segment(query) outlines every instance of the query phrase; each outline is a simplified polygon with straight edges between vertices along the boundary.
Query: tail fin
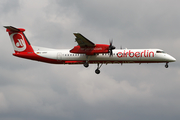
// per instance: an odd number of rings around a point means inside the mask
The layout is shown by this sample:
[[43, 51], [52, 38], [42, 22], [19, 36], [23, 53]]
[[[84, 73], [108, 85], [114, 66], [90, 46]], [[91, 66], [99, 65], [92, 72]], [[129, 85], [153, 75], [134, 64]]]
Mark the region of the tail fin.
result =
[[10, 26], [3, 26], [6, 28], [6, 32], [8, 32], [13, 46], [15, 53], [26, 52], [34, 52], [28, 40], [23, 32], [26, 30], [22, 28], [17, 28]]

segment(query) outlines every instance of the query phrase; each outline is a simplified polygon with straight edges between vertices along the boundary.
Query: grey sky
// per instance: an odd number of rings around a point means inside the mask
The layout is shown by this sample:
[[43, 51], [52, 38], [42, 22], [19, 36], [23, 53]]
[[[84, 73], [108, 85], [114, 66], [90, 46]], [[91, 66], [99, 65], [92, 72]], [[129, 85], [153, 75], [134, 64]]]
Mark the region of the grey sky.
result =
[[[5, 120], [60, 120], [130, 120], [161, 120], [159, 119], [167, 120], [171, 119], [176, 120], [180, 119], [179, 110], [180, 112], [180, 61], [179, 49], [180, 41], [180, 6], [179, 8], [180, 1], [176, 0], [120, 0], [90, 0], [92, 1], [84, 0], [17, 0], [0, 0], [0, 25], [2, 26], [0, 30], [1, 35], [0, 46], [0, 115], [0, 119]], [[19, 58], [12, 56], [13, 49], [8, 35], [3, 27], [5, 25], [10, 25], [26, 29], [25, 33], [32, 45], [54, 48], [73, 48], [77, 43], [75, 42], [73, 32], [79, 32], [95, 43], [103, 43], [108, 44], [110, 39], [112, 39], [117, 49], [121, 46], [129, 48], [158, 48], [162, 49], [177, 59], [176, 63], [170, 63], [168, 69], [165, 69], [164, 64], [143, 64], [107, 65], [102, 66], [100, 75], [95, 74], [96, 65], [91, 65], [87, 69], [80, 65], [55, 65], [37, 62]]]

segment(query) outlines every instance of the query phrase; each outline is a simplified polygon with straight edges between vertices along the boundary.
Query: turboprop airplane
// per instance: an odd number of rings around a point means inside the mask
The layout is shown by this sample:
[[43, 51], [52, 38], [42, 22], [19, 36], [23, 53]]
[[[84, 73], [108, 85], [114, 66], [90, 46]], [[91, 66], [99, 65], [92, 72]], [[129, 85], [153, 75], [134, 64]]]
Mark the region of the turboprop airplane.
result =
[[117, 49], [112, 45], [112, 41], [110, 41], [110, 44], [96, 44], [92, 42], [79, 33], [74, 33], [76, 42], [79, 44], [72, 49], [54, 49], [46, 48], [42, 47], [32, 46], [26, 37], [24, 33], [25, 29], [21, 28], [17, 28], [10, 26], [4, 26], [9, 34], [15, 53], [13, 53], [13, 55], [19, 57], [32, 60], [49, 63], [56, 64], [83, 64], [86, 68], [91, 64], [97, 64], [97, 68], [95, 71], [96, 75], [100, 73], [100, 69], [103, 64], [110, 64], [138, 63], [165, 63], [165, 67], [168, 68], [168, 63], [170, 62], [174, 62], [177, 60], [176, 59], [162, 50], [160, 49]]

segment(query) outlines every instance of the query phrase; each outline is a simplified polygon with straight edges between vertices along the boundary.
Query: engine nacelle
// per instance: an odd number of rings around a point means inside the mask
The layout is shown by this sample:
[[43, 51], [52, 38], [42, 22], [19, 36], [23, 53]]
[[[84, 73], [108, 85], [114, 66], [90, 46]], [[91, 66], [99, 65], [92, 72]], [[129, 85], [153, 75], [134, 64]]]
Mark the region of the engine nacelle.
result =
[[84, 54], [89, 55], [93, 55], [99, 53], [109, 53], [109, 45], [105, 44], [96, 44], [96, 46], [94, 47], [80, 47], [79, 45], [74, 47], [74, 48], [70, 50], [71, 53]]

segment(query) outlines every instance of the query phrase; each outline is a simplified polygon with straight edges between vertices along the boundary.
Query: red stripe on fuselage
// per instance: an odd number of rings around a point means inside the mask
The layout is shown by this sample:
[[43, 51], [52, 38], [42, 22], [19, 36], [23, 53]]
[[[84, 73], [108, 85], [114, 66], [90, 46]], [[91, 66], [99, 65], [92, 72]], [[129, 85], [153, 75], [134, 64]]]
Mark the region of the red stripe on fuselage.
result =
[[33, 52], [23, 52], [19, 53], [13, 53], [13, 55], [19, 57], [32, 60], [43, 62], [55, 64], [63, 64], [63, 61], [59, 61], [55, 59], [51, 59], [43, 57], [42, 57], [38, 55]]

